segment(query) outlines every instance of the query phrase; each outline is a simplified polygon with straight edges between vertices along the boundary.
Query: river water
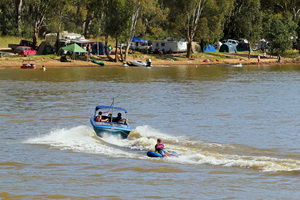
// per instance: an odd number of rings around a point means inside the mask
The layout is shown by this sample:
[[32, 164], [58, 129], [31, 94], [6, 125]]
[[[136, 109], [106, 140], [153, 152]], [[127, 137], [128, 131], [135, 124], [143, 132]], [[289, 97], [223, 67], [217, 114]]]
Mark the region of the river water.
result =
[[[245, 66], [241, 67], [219, 66], [172, 66], [145, 68], [99, 67], [67, 68], [49, 68], [45, 71], [40, 70], [0, 69], [0, 198], [25, 199], [300, 199], [300, 136], [300, 66], [278, 66]], [[108, 135], [102, 138], [96, 136], [89, 121], [96, 105], [110, 105], [114, 97], [116, 106], [127, 109], [132, 131], [128, 139], [123, 140]], [[175, 151], [179, 154], [179, 158], [150, 158], [145, 155], [147, 151], [153, 149], [157, 138], [162, 138], [166, 148]]]

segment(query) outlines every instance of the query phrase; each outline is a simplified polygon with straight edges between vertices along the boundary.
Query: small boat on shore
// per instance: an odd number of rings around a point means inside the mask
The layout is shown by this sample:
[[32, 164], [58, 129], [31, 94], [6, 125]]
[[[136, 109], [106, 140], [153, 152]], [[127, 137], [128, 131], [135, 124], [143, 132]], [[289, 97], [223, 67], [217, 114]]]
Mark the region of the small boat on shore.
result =
[[[125, 116], [127, 112], [126, 110], [122, 108], [116, 107], [115, 108], [113, 104], [110, 106], [100, 105], [95, 108], [95, 112], [93, 116], [90, 119], [90, 121], [94, 129], [94, 130], [99, 137], [103, 137], [105, 133], [113, 135], [120, 135], [122, 139], [126, 139], [128, 136], [131, 130], [130, 125], [127, 120], [126, 118], [121, 117], [121, 119], [116, 116], [117, 115], [114, 116], [115, 113], [121, 116], [122, 116], [122, 112]], [[97, 118], [96, 120], [97, 115], [101, 115], [103, 120], [97, 121]]]
[[151, 63], [150, 65], [142, 61], [133, 60], [135, 61], [130, 61], [126, 63], [130, 66], [143, 67], [152, 67]]
[[31, 59], [27, 60], [23, 60], [22, 63], [21, 69], [36, 69], [35, 60], [29, 60]]
[[105, 65], [105, 63], [101, 61], [94, 59], [92, 59], [92, 62], [100, 65], [103, 66]]

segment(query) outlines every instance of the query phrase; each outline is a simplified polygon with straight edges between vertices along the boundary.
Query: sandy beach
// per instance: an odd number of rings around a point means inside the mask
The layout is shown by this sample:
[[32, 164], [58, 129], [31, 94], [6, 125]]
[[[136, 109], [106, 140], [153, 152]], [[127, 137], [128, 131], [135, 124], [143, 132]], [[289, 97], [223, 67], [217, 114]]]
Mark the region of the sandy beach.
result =
[[[154, 55], [157, 57], [153, 57], [153, 54], [144, 54], [137, 56], [130, 54], [127, 59], [128, 61], [135, 60], [140, 60], [146, 62], [147, 58], [151, 58], [153, 67], [159, 66], [186, 65], [196, 66], [205, 65], [257, 65], [258, 63], [257, 57], [254, 55], [249, 59], [244, 56], [240, 55], [236, 55], [228, 56], [228, 58], [222, 59], [216, 59], [208, 57], [207, 59], [201, 58], [195, 58], [189, 59], [185, 57], [185, 54], [177, 54], [159, 57], [159, 55]], [[122, 62], [118, 62], [118, 63], [107, 60], [109, 59], [105, 56], [93, 56], [89, 58], [89, 61], [75, 60], [71, 62], [60, 62], [58, 57], [31, 56], [29, 59], [35, 60], [37, 68], [44, 66], [47, 68], [56, 67], [96, 67], [100, 65], [91, 62], [91, 59], [94, 58], [106, 63], [106, 66], [122, 66]], [[22, 65], [22, 61], [29, 58], [19, 56], [3, 56], [0, 60], [0, 68], [18, 68]], [[278, 63], [278, 59], [275, 57], [267, 56], [267, 58], [263, 58], [260, 60], [260, 64], [267, 65], [300, 64], [300, 62], [293, 58], [286, 58], [282, 57], [281, 63]], [[204, 53], [202, 57], [206, 55]], [[112, 57], [114, 58], [114, 54]]]

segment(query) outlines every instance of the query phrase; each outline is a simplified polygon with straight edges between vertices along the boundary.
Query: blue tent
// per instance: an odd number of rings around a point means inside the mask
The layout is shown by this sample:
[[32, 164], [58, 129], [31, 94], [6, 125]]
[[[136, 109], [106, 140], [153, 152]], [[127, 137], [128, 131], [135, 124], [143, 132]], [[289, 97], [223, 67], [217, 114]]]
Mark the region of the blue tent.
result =
[[210, 43], [206, 48], [206, 52], [217, 52], [215, 48], [214, 49], [214, 45], [213, 47]]
[[98, 43], [92, 45], [92, 54], [103, 55], [107, 55], [105, 54], [105, 50], [104, 46], [105, 46], [102, 42], [98, 42]]
[[132, 38], [132, 42], [145, 43], [147, 43], [147, 40], [143, 40], [138, 38], [134, 35], [133, 40]]

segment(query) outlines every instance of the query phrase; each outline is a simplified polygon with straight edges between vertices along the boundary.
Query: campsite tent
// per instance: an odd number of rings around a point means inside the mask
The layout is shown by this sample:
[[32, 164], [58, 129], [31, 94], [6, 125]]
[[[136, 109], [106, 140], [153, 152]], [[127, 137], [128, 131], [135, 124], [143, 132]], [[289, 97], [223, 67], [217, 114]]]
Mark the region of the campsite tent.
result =
[[105, 51], [105, 47], [104, 43], [100, 42], [96, 42], [98, 43], [92, 45], [92, 54], [102, 55], [106, 55]]
[[206, 52], [217, 52], [215, 48], [215, 47], [210, 44], [206, 47]]
[[235, 45], [231, 43], [224, 43], [220, 48], [219, 52], [235, 53], [237, 53], [237, 50]]
[[148, 41], [147, 40], [143, 40], [138, 38], [134, 35], [132, 41], [133, 42], [143, 43], [147, 43]]
[[52, 54], [54, 53], [53, 48], [50, 44], [49, 42], [45, 41], [41, 43], [38, 48], [37, 54], [40, 55], [45, 55]]
[[74, 60], [75, 58], [75, 53], [86, 53], [88, 52], [75, 43], [72, 44], [61, 48], [62, 50], [72, 52], [74, 56]]
[[249, 51], [249, 48], [250, 48], [251, 53], [252, 51], [251, 47], [249, 47], [249, 44], [250, 43], [245, 43], [244, 41], [240, 41], [237, 46], [236, 49], [237, 47], [237, 51]]

